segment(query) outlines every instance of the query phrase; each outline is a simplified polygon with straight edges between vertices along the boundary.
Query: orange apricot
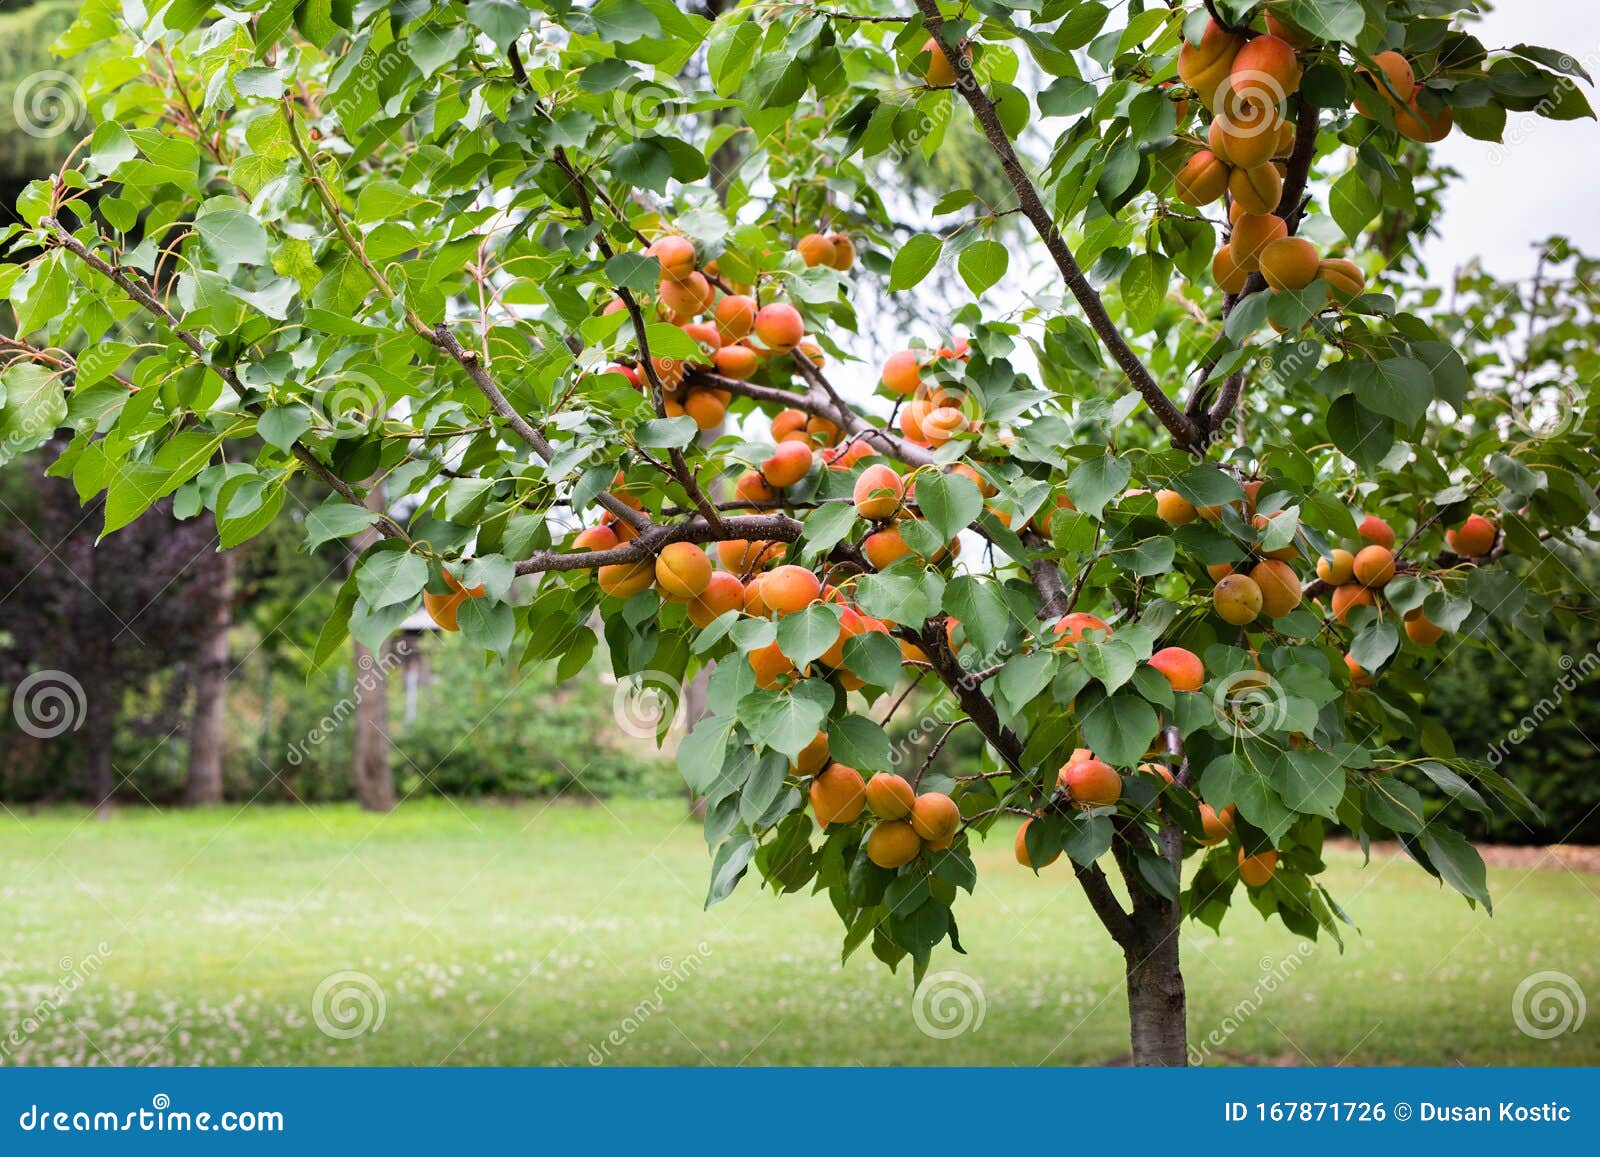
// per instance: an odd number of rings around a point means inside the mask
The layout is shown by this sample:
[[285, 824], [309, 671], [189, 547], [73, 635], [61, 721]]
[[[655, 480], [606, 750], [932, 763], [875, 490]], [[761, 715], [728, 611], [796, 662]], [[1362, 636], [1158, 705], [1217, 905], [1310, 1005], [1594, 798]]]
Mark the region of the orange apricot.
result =
[[921, 364], [918, 352], [914, 350], [902, 350], [891, 355], [885, 361], [881, 375], [881, 382], [891, 393], [904, 396], [909, 396], [915, 393], [921, 383], [920, 371]]
[[467, 596], [459, 591], [441, 595], [425, 590], [423, 594], [423, 601], [426, 612], [439, 627], [448, 632], [459, 631], [458, 618], [459, 607], [466, 601]]
[[610, 526], [603, 525], [582, 530], [573, 540], [572, 545], [575, 550], [589, 551], [606, 550], [618, 546], [620, 541], [616, 532]]
[[868, 781], [866, 789], [867, 802], [874, 815], [883, 820], [900, 820], [911, 814], [916, 800], [915, 794], [909, 782], [900, 775], [887, 772], [878, 772]]
[[655, 580], [654, 565], [648, 559], [636, 562], [615, 564], [600, 567], [597, 573], [598, 582], [602, 592], [613, 598], [626, 599], [649, 588]]
[[867, 854], [872, 863], [881, 868], [893, 870], [908, 864], [922, 852], [922, 841], [909, 822], [901, 820], [883, 822], [874, 826], [869, 833], [866, 844]]
[[1266, 559], [1255, 566], [1250, 573], [1250, 578], [1261, 592], [1262, 610], [1269, 618], [1279, 618], [1295, 609], [1301, 601], [1302, 592], [1299, 577], [1288, 563], [1274, 559]]
[[1201, 150], [1189, 159], [1178, 172], [1175, 178], [1174, 193], [1179, 200], [1193, 206], [1204, 206], [1217, 200], [1230, 188], [1230, 169], [1212, 150]]
[[805, 568], [794, 564], [786, 564], [766, 573], [763, 579], [761, 596], [766, 605], [779, 615], [794, 613], [810, 605], [820, 597], [821, 585], [816, 575]]
[[1404, 628], [1408, 637], [1415, 644], [1426, 647], [1434, 645], [1445, 633], [1443, 629], [1426, 618], [1421, 607], [1406, 613], [1404, 620]]
[[1122, 785], [1120, 777], [1112, 766], [1092, 757], [1070, 762], [1059, 771], [1058, 781], [1077, 807], [1089, 808], [1115, 805], [1121, 795]]
[[1376, 599], [1372, 592], [1355, 581], [1337, 586], [1333, 592], [1331, 602], [1334, 616], [1342, 624], [1348, 625], [1348, 617], [1351, 610], [1360, 606], [1376, 606]]
[[812, 780], [809, 791], [813, 812], [819, 825], [824, 829], [834, 823], [849, 824], [859, 817], [866, 804], [865, 784], [858, 770], [838, 763], [832, 763]]
[[1214, 109], [1226, 96], [1228, 78], [1242, 45], [1242, 39], [1213, 20], [1208, 23], [1198, 44], [1185, 41], [1180, 49], [1177, 65], [1179, 75], [1183, 82], [1196, 90], [1201, 101], [1206, 107]]
[[877, 521], [890, 517], [899, 508], [904, 497], [904, 483], [892, 468], [880, 463], [867, 467], [856, 480], [853, 492], [853, 500], [858, 514], [868, 520]]
[[729, 294], [717, 302], [713, 314], [715, 323], [725, 342], [737, 341], [749, 335], [753, 330], [757, 309], [757, 303], [747, 295]]
[[706, 589], [702, 594], [689, 600], [686, 606], [688, 616], [694, 625], [703, 629], [723, 614], [733, 610], [741, 610], [744, 606], [745, 592], [743, 583], [734, 575], [724, 571], [715, 571], [711, 576]]
[[1087, 631], [1101, 632], [1098, 640], [1102, 641], [1111, 634], [1111, 629], [1105, 621], [1097, 616], [1082, 612], [1073, 612], [1064, 616], [1056, 622], [1053, 629], [1058, 638], [1057, 646], [1081, 641]]
[[849, 271], [855, 263], [856, 257], [856, 248], [852, 240], [847, 236], [841, 233], [828, 234], [827, 239], [833, 244], [834, 250], [832, 259], [829, 263], [832, 268], [841, 272]]
[[664, 277], [675, 280], [685, 279], [695, 271], [695, 249], [692, 241], [682, 236], [671, 235], [658, 239], [645, 250], [647, 256], [655, 257], [659, 263]]
[[960, 827], [961, 814], [958, 806], [950, 796], [937, 792], [931, 792], [916, 798], [912, 808], [910, 822], [917, 835], [930, 842], [942, 841], [953, 835]]
[[714, 298], [714, 290], [703, 274], [692, 270], [683, 280], [664, 278], [659, 284], [659, 299], [666, 308], [675, 315], [686, 318], [695, 316], [711, 308]]
[[1250, 577], [1239, 574], [1229, 574], [1219, 581], [1213, 593], [1213, 603], [1218, 616], [1231, 625], [1243, 626], [1255, 621], [1263, 609], [1264, 600], [1260, 586]]
[[726, 377], [741, 381], [749, 380], [760, 368], [760, 358], [756, 351], [748, 346], [740, 344], [731, 344], [717, 349], [712, 356], [712, 364], [716, 371]]
[[1247, 168], [1237, 168], [1232, 171], [1228, 183], [1228, 190], [1235, 203], [1241, 206], [1243, 212], [1254, 214], [1271, 214], [1278, 206], [1283, 190], [1283, 179], [1276, 168], [1269, 163]]
[[1477, 558], [1487, 556], [1493, 549], [1498, 533], [1498, 528], [1494, 522], [1478, 514], [1468, 516], [1461, 527], [1446, 532], [1446, 540], [1451, 550], [1464, 557]]
[[700, 596], [709, 588], [712, 572], [711, 561], [701, 548], [691, 543], [677, 542], [665, 546], [654, 562], [655, 582], [664, 595], [677, 600], [686, 600]]
[[1366, 588], [1381, 588], [1392, 580], [1396, 573], [1395, 558], [1393, 552], [1385, 546], [1373, 545], [1365, 548], [1356, 554], [1353, 566], [1353, 573], [1356, 581]]
[[1287, 226], [1283, 219], [1271, 214], [1256, 214], [1242, 213], [1235, 225], [1229, 239], [1229, 248], [1234, 264], [1248, 272], [1256, 272], [1260, 267], [1261, 255], [1267, 247], [1277, 241], [1287, 237]]
[[1278, 856], [1275, 850], [1269, 850], [1253, 855], [1247, 855], [1241, 846], [1238, 853], [1238, 867], [1241, 880], [1249, 887], [1260, 887], [1269, 882], [1275, 872], [1278, 860]]
[[803, 443], [791, 441], [778, 443], [774, 454], [761, 463], [761, 474], [770, 487], [781, 489], [794, 485], [804, 479], [812, 467], [813, 457], [811, 450]]
[[754, 320], [754, 334], [768, 350], [776, 353], [787, 352], [797, 346], [804, 335], [804, 324], [799, 312], [791, 305], [779, 302], [767, 305], [758, 311]]
[[818, 233], [813, 233], [801, 238], [795, 247], [796, 251], [803, 259], [808, 267], [823, 265], [831, 266], [836, 256], [835, 244], [825, 235]]
[[[1024, 821], [1017, 831], [1014, 844], [1014, 855], [1019, 864], [1028, 868], [1036, 868], [1029, 856], [1026, 843], [1028, 830], [1034, 819], [1030, 819]], [[1055, 862], [1060, 856], [1060, 848], [1055, 848], [1038, 868], [1046, 867]]]
[[1165, 675], [1175, 691], [1199, 691], [1205, 680], [1204, 667], [1200, 657], [1183, 647], [1167, 647], [1153, 654], [1148, 664]]
[[1336, 587], [1352, 582], [1354, 573], [1354, 555], [1349, 551], [1336, 548], [1327, 555], [1319, 558], [1316, 568], [1319, 579], [1330, 586]]
[[1366, 286], [1365, 274], [1355, 262], [1345, 259], [1336, 258], [1319, 261], [1318, 276], [1328, 283], [1332, 296], [1338, 299], [1347, 299], [1359, 296], [1365, 292]]
[[1156, 492], [1157, 515], [1171, 526], [1180, 526], [1194, 521], [1198, 514], [1195, 506], [1175, 490], [1166, 489]]
[[1261, 250], [1258, 259], [1260, 271], [1270, 287], [1275, 290], [1302, 290], [1316, 279], [1320, 263], [1320, 257], [1314, 244], [1302, 238], [1286, 236], [1268, 244]]
[[1396, 541], [1396, 534], [1386, 521], [1374, 515], [1367, 515], [1358, 526], [1358, 533], [1369, 542], [1392, 550]]
[[[781, 651], [775, 640], [774, 642], [749, 652], [749, 662], [755, 674], [756, 686], [765, 689], [774, 689], [784, 677], [794, 672], [794, 665]], [[747, 597], [752, 588], [747, 586]]]

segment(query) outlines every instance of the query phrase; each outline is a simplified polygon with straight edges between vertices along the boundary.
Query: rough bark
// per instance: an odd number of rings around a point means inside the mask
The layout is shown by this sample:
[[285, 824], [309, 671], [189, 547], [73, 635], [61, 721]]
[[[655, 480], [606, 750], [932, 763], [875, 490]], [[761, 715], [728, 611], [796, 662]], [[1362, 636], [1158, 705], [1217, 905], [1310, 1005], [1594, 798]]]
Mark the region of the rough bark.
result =
[[[1141, 935], [1142, 944], [1126, 951], [1126, 983], [1133, 1064], [1146, 1067], [1181, 1067], [1187, 1064], [1185, 988], [1180, 966], [1178, 930], [1174, 919], [1169, 931], [1156, 934], [1152, 939]], [[1144, 921], [1136, 917], [1141, 933], [1145, 932]]]
[[189, 805], [221, 804], [223, 797], [223, 766], [228, 680], [230, 664], [229, 640], [235, 567], [233, 556], [225, 552], [221, 555], [216, 607], [205, 634], [196, 649], [194, 668], [194, 700], [189, 729], [189, 743], [185, 798]]

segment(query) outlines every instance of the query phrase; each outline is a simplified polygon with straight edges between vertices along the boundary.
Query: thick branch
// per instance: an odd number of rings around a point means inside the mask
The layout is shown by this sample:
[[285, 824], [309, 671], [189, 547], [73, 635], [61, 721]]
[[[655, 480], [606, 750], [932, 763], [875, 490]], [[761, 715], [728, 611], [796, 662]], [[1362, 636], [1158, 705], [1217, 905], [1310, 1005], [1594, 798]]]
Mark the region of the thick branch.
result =
[[668, 543], [685, 542], [701, 544], [732, 540], [794, 542], [802, 531], [802, 524], [784, 514], [725, 517], [715, 527], [701, 516], [671, 524], [653, 524], [636, 538], [621, 546], [597, 551], [539, 551], [516, 565], [517, 574], [525, 574], [582, 569], [652, 560]]
[[1092, 288], [1024, 169], [1001, 122], [993, 101], [976, 78], [970, 62], [945, 37], [945, 23], [935, 0], [915, 0], [930, 33], [938, 42], [957, 73], [955, 88], [968, 103], [1017, 196], [1020, 209], [1034, 227], [1090, 325], [1130, 383], [1141, 395], [1152, 412], [1171, 434], [1175, 445], [1186, 450], [1196, 445], [1199, 436], [1195, 427], [1168, 397], [1113, 323], [1099, 294]]

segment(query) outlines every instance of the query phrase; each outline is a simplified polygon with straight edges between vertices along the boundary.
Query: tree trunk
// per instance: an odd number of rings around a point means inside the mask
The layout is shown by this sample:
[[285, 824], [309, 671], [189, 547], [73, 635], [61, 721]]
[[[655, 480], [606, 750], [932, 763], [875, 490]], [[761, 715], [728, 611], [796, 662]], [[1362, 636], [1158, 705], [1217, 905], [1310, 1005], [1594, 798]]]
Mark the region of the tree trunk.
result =
[[223, 762], [229, 664], [229, 639], [235, 567], [233, 556], [223, 552], [220, 561], [216, 609], [208, 631], [198, 647], [195, 662], [194, 702], [189, 731], [189, 745], [185, 799], [189, 805], [221, 804], [223, 796]]
[[1171, 912], [1152, 912], [1148, 915], [1163, 917], [1159, 922], [1145, 921], [1149, 934], [1140, 936], [1140, 945], [1126, 952], [1126, 979], [1133, 1065], [1142, 1066], [1179, 1067], [1188, 1065], [1185, 987], [1179, 961], [1179, 920], [1176, 904], [1170, 904]]
[[85, 741], [87, 760], [87, 784], [97, 819], [109, 818], [113, 791], [113, 750], [119, 715], [114, 680], [96, 680], [86, 684]]
[[[389, 755], [387, 673], [392, 640], [386, 640], [379, 656], [360, 643], [354, 642], [353, 694], [355, 701], [355, 729], [352, 746], [352, 773], [355, 795], [359, 806], [366, 811], [387, 812], [395, 807], [396, 795]], [[385, 494], [381, 482], [373, 481], [364, 502], [368, 509], [382, 512], [385, 508]], [[351, 540], [358, 550], [364, 550], [381, 536], [369, 527]]]

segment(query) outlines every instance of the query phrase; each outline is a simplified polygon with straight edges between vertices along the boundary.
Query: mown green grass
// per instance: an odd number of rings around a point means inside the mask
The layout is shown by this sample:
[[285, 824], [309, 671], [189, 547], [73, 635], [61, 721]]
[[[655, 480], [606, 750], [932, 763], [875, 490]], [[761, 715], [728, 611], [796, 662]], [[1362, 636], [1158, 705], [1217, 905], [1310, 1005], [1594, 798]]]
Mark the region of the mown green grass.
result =
[[[823, 896], [772, 897], [747, 880], [727, 903], [701, 911], [708, 864], [697, 826], [675, 802], [503, 807], [432, 800], [375, 818], [346, 807], [229, 809], [197, 814], [121, 811], [104, 823], [68, 811], [0, 818], [0, 1009], [4, 1063], [227, 1064], [1075, 1064], [1112, 1062], [1127, 1051], [1119, 959], [1060, 864], [1037, 879], [1013, 864], [1008, 831], [979, 851], [979, 892], [957, 910], [968, 957], [941, 950], [932, 968], [964, 972], [982, 989], [982, 1025], [949, 1039], [930, 1039], [915, 1024], [908, 974], [892, 976], [866, 951], [840, 967], [838, 921]], [[1518, 1031], [1510, 1009], [1515, 986], [1531, 972], [1557, 969], [1600, 998], [1600, 878], [1557, 871], [1491, 871], [1497, 913], [1475, 912], [1403, 859], [1373, 862], [1337, 855], [1327, 882], [1358, 924], [1343, 954], [1326, 942], [1299, 955], [1295, 936], [1245, 910], [1232, 913], [1221, 937], [1194, 927], [1184, 941], [1192, 1041], [1228, 1031], [1211, 1063], [1600, 1064], [1600, 1027], [1539, 1041]], [[312, 1018], [313, 993], [328, 975], [352, 970], [367, 974], [384, 990], [380, 1028], [345, 1040], [324, 1035]]]

